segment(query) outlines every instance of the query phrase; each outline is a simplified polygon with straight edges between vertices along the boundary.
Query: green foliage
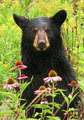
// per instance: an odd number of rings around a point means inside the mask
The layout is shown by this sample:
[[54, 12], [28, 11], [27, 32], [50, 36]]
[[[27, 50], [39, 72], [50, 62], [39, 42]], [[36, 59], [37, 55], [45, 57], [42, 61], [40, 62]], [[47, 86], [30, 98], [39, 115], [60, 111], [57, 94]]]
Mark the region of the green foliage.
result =
[[5, 113], [5, 115], [9, 115], [13, 113], [13, 111], [11, 110], [7, 110], [9, 111], [5, 110], [0, 112], [0, 116], [3, 116]]
[[31, 81], [27, 83], [26, 82], [23, 84], [21, 86], [22, 91], [24, 91], [25, 90], [28, 85], [29, 87], [29, 84], [33, 81]]
[[60, 120], [60, 118], [56, 117], [49, 116], [48, 118], [47, 116], [48, 120]]

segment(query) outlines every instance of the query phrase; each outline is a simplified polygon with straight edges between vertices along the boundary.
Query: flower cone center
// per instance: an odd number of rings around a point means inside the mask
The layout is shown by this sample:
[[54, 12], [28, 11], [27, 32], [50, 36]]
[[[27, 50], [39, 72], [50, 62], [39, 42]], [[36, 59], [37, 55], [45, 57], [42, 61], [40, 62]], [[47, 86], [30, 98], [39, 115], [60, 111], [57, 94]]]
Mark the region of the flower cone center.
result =
[[24, 77], [26, 75], [22, 74], [21, 73], [21, 77]]
[[74, 85], [78, 82], [75, 81], [72, 81], [71, 84]]
[[41, 101], [47, 101], [47, 99], [46, 98], [42, 98]]
[[20, 65], [24, 65], [23, 64], [19, 59], [15, 64], [16, 66]]
[[7, 84], [11, 84], [15, 83], [15, 82], [13, 78], [9, 78], [7, 81]]
[[48, 75], [49, 77], [53, 77], [57, 76], [57, 73], [53, 70], [51, 70]]
[[47, 88], [45, 86], [41, 86], [40, 85], [39, 90], [45, 90]]

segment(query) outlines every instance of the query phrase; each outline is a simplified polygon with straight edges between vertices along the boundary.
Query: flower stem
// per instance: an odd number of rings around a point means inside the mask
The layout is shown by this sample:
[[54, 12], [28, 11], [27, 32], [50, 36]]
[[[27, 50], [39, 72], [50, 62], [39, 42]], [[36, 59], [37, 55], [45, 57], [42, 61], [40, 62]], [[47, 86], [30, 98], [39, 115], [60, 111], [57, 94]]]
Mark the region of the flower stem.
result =
[[42, 108], [41, 120], [44, 120], [44, 109]]
[[[45, 120], [44, 117], [45, 119], [44, 109], [42, 107], [42, 112], [41, 119], [44, 120]], [[42, 98], [40, 99], [44, 98], [44, 94], [42, 94]]]
[[[21, 84], [21, 78], [20, 80], [20, 100], [22, 95]], [[19, 76], [21, 76], [21, 69], [18, 69], [19, 73]], [[19, 105], [18, 109], [20, 109], [21, 105], [20, 106], [20, 102], [19, 100]]]
[[[21, 87], [20, 88], [20, 99], [22, 95]], [[21, 76], [21, 69], [19, 69], [19, 76]], [[20, 86], [21, 84], [21, 78], [20, 80]]]
[[[67, 118], [68, 112], [67, 112], [69, 108], [70, 104], [70, 100], [69, 103], [67, 105], [66, 114], [64, 116], [63, 120], [65, 120]], [[72, 88], [72, 92], [70, 93], [71, 95], [72, 97], [75, 91], [74, 85]]]
[[[37, 95], [37, 96], [31, 101], [31, 103], [26, 107], [26, 117], [33, 104], [35, 103], [36, 105], [37, 101], [38, 101], [38, 98], [39, 100], [42, 99], [40, 98], [43, 93], [43, 92]], [[40, 98], [40, 99], [39, 98]], [[36, 102], [35, 101], [36, 101]]]
[[54, 116], [54, 81], [52, 84], [52, 96], [53, 94], [52, 99], [52, 116]]

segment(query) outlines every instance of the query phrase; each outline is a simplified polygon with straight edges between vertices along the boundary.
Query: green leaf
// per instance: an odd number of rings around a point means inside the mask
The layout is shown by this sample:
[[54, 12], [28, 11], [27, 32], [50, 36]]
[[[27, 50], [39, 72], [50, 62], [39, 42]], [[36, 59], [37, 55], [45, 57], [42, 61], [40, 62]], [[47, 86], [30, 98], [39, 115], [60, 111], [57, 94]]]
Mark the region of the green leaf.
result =
[[56, 103], [53, 105], [57, 108], [61, 107], [60, 106], [60, 104]]
[[29, 119], [25, 119], [28, 120], [38, 120], [33, 118], [27, 118]]
[[70, 98], [70, 103], [73, 101], [78, 94], [77, 92], [73, 97]]
[[1, 94], [6, 97], [8, 97], [12, 99], [16, 97], [15, 95], [10, 92], [6, 92], [0, 91], [0, 95]]
[[31, 83], [33, 81], [34, 75], [31, 77]]
[[[54, 102], [54, 106], [57, 108], [61, 107], [60, 106], [60, 105], [61, 104], [57, 103]], [[53, 103], [51, 102], [49, 102], [48, 105], [52, 105]], [[51, 107], [50, 109], [52, 109]]]
[[47, 113], [52, 114], [51, 110], [49, 109], [45, 109], [44, 113], [47, 114]]
[[51, 95], [54, 99], [55, 98], [57, 94], [53, 94]]
[[26, 103], [22, 104], [20, 107], [23, 111], [24, 106], [25, 108]]
[[43, 109], [50, 108], [50, 106], [46, 105], [37, 104], [33, 106], [35, 107], [33, 108], [39, 108]]
[[46, 120], [61, 120], [59, 119], [61, 118], [57, 117], [47, 116], [47, 118], [50, 118]]
[[23, 92], [25, 90], [27, 86], [30, 86], [28, 85], [32, 82], [31, 81], [27, 83], [26, 82], [22, 84], [21, 83], [21, 88]]
[[[40, 116], [42, 114], [37, 112], [36, 112], [34, 116], [35, 117]], [[28, 118], [28, 120], [29, 120], [29, 119]]]
[[73, 111], [74, 113], [75, 109], [74, 108], [70, 108], [69, 107], [68, 112], [72, 112]]
[[46, 97], [50, 96], [54, 98], [55, 97], [56, 97], [58, 93], [54, 93], [56, 94], [47, 94]]
[[56, 92], [60, 92], [67, 91], [63, 89], [59, 89], [59, 88], [54, 91]]
[[8, 110], [4, 111], [0, 111], [0, 116], [5, 115], [9, 115], [13, 113], [13, 111], [11, 110]]
[[65, 100], [68, 105], [69, 101], [69, 100], [67, 96], [61, 91], [60, 91]]

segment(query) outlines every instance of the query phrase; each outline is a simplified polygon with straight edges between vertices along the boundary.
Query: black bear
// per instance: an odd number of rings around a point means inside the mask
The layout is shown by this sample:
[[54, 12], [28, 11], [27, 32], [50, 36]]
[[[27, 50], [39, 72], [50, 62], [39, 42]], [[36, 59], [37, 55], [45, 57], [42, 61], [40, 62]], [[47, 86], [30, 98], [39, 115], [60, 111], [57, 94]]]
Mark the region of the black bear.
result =
[[[44, 84], [43, 78], [47, 77], [50, 70], [54, 70], [56, 71], [58, 75], [62, 77], [62, 83], [61, 81], [58, 85], [59, 88], [64, 89], [66, 90], [65, 94], [68, 96], [71, 91], [71, 86], [70, 88], [67, 84], [74, 80], [75, 81], [76, 79], [72, 68], [68, 59], [69, 58], [66, 58], [65, 50], [63, 45], [60, 28], [64, 21], [65, 21], [67, 14], [65, 10], [62, 10], [58, 12], [53, 16], [51, 17], [39, 17], [32, 19], [28, 19], [22, 16], [19, 16], [15, 14], [13, 16], [16, 23], [22, 30], [22, 36], [21, 49], [22, 61], [28, 68], [22, 71], [24, 74], [29, 76], [29, 80], [33, 75], [34, 77], [32, 83], [29, 85], [23, 93], [22, 98], [26, 99], [28, 104], [34, 99], [35, 95], [34, 96], [34, 91], [38, 89], [40, 86]], [[71, 102], [71, 107], [75, 107], [79, 99], [78, 95], [72, 103]], [[60, 94], [56, 99], [57, 104], [58, 103], [62, 103], [63, 102], [63, 98]], [[65, 105], [58, 113], [57, 115], [62, 118], [63, 118], [63, 111], [60, 111], [63, 109], [65, 109], [66, 105]], [[28, 116], [31, 117], [33, 113], [32, 109], [31, 109]]]

